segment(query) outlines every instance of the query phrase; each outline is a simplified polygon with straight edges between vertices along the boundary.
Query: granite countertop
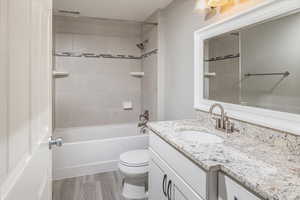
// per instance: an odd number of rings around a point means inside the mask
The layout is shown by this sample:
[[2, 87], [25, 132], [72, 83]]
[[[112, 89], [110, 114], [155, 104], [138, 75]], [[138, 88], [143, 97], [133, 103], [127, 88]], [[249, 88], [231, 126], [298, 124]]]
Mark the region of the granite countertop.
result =
[[[263, 198], [273, 200], [300, 200], [300, 155], [291, 151], [280, 143], [287, 140], [285, 135], [283, 139], [277, 136], [271, 135], [265, 136], [274, 142], [270, 143], [259, 140], [255, 137], [250, 137], [239, 132], [229, 134], [215, 130], [206, 126], [203, 121], [195, 120], [183, 120], [179, 121], [170, 121], [149, 123], [148, 127], [155, 133], [192, 160], [198, 165], [206, 170], [220, 170], [242, 184], [247, 188]], [[186, 140], [180, 131], [189, 130], [204, 131], [223, 138], [224, 142], [215, 144], [202, 144], [196, 141]], [[278, 137], [278, 141], [273, 139]]]

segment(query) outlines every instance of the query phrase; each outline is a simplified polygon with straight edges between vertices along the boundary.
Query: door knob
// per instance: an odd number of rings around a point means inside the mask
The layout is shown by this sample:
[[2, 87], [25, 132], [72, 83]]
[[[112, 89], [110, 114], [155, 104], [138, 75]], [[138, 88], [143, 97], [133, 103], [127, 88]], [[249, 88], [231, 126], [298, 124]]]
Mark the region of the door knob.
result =
[[48, 142], [49, 140], [49, 149], [51, 150], [54, 145], [58, 147], [61, 147], [63, 144], [63, 139], [59, 137], [60, 138], [53, 138], [53, 136], [50, 136]]

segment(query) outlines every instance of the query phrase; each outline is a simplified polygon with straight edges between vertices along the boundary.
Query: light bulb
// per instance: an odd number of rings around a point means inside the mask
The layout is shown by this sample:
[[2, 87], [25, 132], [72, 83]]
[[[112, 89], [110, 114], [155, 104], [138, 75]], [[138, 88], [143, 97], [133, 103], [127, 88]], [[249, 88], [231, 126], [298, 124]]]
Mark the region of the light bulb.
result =
[[226, 5], [229, 1], [230, 0], [209, 0], [208, 2], [208, 6], [213, 7], [217, 7]]
[[205, 0], [196, 0], [195, 6], [195, 10], [205, 10], [207, 7], [207, 1]]

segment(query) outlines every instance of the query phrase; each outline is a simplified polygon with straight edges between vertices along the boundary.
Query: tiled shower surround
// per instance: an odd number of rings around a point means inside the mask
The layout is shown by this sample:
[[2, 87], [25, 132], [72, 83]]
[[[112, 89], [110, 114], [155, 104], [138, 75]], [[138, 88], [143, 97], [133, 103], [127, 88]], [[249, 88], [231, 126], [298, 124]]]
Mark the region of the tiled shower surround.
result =
[[[155, 82], [156, 54], [154, 54], [142, 59], [119, 59], [99, 57], [79, 57], [55, 56], [55, 67], [56, 71], [69, 72], [69, 76], [65, 78], [59, 78], [55, 80], [55, 128], [63, 128], [89, 126], [99, 126], [108, 124], [131, 123], [137, 123], [138, 117], [142, 110], [149, 109], [150, 113], [156, 114], [154, 111], [156, 107], [153, 99], [148, 98], [147, 102], [143, 96], [149, 97], [156, 93], [156, 88], [151, 82]], [[144, 53], [148, 53], [153, 48], [143, 52], [135, 45], [142, 41], [143, 33], [141, 29], [141, 24], [120, 22], [111, 20], [101, 20], [80, 18], [62, 17], [55, 16], [54, 21], [54, 45], [56, 53], [62, 53], [66, 52], [75, 55], [86, 53], [107, 55], [107, 54], [139, 57]], [[146, 73], [145, 77], [141, 78], [130, 76], [130, 72], [139, 72], [144, 70]], [[132, 109], [123, 109], [123, 102], [132, 102]], [[155, 38], [151, 37], [148, 42], [156, 46]], [[152, 32], [155, 36], [156, 31]]]

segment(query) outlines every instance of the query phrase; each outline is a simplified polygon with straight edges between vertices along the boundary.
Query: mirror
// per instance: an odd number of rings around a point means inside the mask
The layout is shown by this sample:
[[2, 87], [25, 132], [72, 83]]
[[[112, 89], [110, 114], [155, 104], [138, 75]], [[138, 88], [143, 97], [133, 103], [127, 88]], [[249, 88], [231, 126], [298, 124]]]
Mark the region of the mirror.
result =
[[300, 114], [300, 13], [294, 13], [292, 14], [283, 16], [257, 24], [253, 25], [211, 38], [204, 40], [204, 78], [203, 91], [204, 95], [204, 99], [228, 103], [269, 109], [279, 111]]

